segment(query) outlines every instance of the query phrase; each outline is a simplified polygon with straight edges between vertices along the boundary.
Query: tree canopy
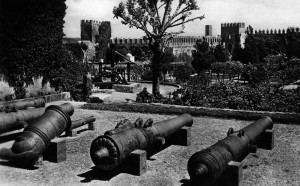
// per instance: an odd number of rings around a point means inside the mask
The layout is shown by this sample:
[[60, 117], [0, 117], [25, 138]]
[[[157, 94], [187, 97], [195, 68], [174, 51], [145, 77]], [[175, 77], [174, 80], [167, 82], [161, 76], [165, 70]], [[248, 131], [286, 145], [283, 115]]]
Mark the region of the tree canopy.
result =
[[196, 43], [196, 51], [194, 51], [192, 65], [194, 69], [198, 74], [198, 76], [203, 72], [206, 70], [208, 70], [210, 67], [211, 63], [215, 62], [215, 58], [212, 50], [208, 43], [205, 41], [198, 40]]
[[[153, 53], [152, 63], [153, 77], [153, 92], [159, 92], [159, 74], [160, 64], [162, 60], [163, 56], [164, 50], [169, 39], [179, 34], [183, 33], [184, 25], [189, 22], [199, 19], [200, 20], [204, 18], [204, 16], [198, 16], [191, 18], [189, 17], [192, 15], [192, 11], [199, 10], [196, 0], [146, 0], [127, 0], [126, 4], [122, 2], [116, 7], [114, 7], [113, 11], [114, 17], [122, 19], [121, 23], [130, 27], [134, 27], [141, 30], [145, 32], [145, 39], [148, 40], [149, 46]], [[181, 26], [181, 29], [177, 31], [168, 31], [172, 28]], [[176, 10], [172, 10], [174, 6]], [[174, 3], [177, 2], [177, 5]]]

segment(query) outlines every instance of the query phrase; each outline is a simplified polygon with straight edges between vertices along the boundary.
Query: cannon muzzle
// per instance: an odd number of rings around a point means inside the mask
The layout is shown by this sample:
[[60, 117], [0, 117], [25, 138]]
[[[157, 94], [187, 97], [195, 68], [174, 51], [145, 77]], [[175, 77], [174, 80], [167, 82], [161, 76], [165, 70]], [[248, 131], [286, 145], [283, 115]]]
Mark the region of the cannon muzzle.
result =
[[140, 125], [127, 129], [119, 131], [116, 133], [107, 133], [107, 132], [103, 135], [98, 137], [92, 142], [90, 150], [90, 155], [92, 160], [98, 169], [102, 170], [112, 170], [119, 166], [127, 157], [129, 157], [131, 152], [138, 149], [142, 149], [140, 150], [151, 148], [159, 139], [168, 137], [176, 132], [181, 128], [185, 126], [192, 126], [193, 120], [191, 116], [187, 114], [180, 115], [181, 116], [164, 121], [156, 123], [152, 125], [153, 120], [148, 120], [143, 124], [139, 123]]
[[34, 120], [25, 128], [23, 132], [15, 141], [11, 149], [13, 154], [12, 157], [15, 156], [19, 158], [20, 156], [27, 160], [33, 161], [37, 161], [36, 157], [43, 154], [43, 153], [50, 144], [50, 141], [54, 138], [58, 136], [68, 128], [71, 127], [71, 122], [70, 115], [72, 115], [74, 111], [73, 105], [66, 103], [60, 106], [52, 105], [47, 107], [43, 115], [40, 117]]
[[230, 161], [242, 161], [251, 151], [251, 149], [259, 139], [263, 133], [267, 129], [272, 129], [273, 125], [271, 118], [265, 117], [260, 119], [240, 130], [235, 133], [232, 128], [228, 131], [227, 137], [219, 141], [215, 144], [207, 148], [192, 155], [188, 162], [188, 172], [191, 178], [191, 182], [197, 185], [213, 185], [221, 176], [227, 168]]

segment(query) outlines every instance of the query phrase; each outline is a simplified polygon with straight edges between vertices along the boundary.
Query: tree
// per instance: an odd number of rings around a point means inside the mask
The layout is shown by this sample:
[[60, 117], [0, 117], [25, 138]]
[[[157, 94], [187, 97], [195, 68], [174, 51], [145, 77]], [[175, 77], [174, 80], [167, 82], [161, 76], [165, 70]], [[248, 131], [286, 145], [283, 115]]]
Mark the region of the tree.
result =
[[175, 56], [174, 56], [172, 51], [166, 51], [164, 55], [163, 54], [163, 58], [160, 70], [162, 71], [163, 75], [163, 80], [165, 80], [165, 76], [167, 72], [172, 70], [172, 66], [171, 63], [174, 62], [175, 58]]
[[214, 56], [217, 62], [225, 62], [230, 60], [230, 54], [228, 50], [226, 48], [219, 44], [219, 45], [216, 46], [214, 50]]
[[[177, 5], [175, 11], [172, 11], [173, 4], [175, 0], [128, 0], [125, 5], [122, 1], [118, 7], [114, 7], [113, 11], [114, 17], [122, 19], [121, 23], [130, 27], [134, 27], [141, 30], [145, 32], [146, 36], [143, 38], [148, 40], [149, 46], [153, 53], [152, 63], [153, 81], [153, 87], [152, 91], [159, 93], [159, 84], [160, 66], [163, 58], [164, 50], [166, 46], [168, 40], [175, 36], [175, 35], [183, 33], [184, 25], [189, 22], [199, 19], [200, 20], [204, 18], [204, 16], [200, 16], [192, 18], [190, 18], [192, 11], [200, 9], [197, 5], [196, 0], [179, 0]], [[167, 32], [170, 28], [181, 26], [181, 31], [172, 32]]]
[[32, 84], [32, 78], [45, 77], [60, 67], [61, 56], [58, 55], [61, 53], [62, 47], [63, 27], [66, 7], [65, 0], [29, 0], [25, 1], [13, 0], [2, 0], [0, 3], [0, 54], [0, 69], [7, 79], [8, 83], [15, 88], [15, 94], [20, 94], [20, 96], [16, 95], [17, 99], [25, 96], [24, 91], [25, 90], [24, 85]]
[[174, 70], [173, 76], [175, 77], [177, 81], [182, 82], [182, 83], [187, 81], [192, 73], [193, 71], [193, 70], [190, 66], [186, 65], [178, 65], [180, 66], [176, 66]]
[[198, 40], [196, 43], [196, 50], [193, 54], [193, 58], [192, 65], [194, 69], [198, 74], [198, 77], [200, 77], [200, 74], [209, 69], [211, 64], [211, 63], [215, 62], [215, 58], [208, 43], [205, 41]]

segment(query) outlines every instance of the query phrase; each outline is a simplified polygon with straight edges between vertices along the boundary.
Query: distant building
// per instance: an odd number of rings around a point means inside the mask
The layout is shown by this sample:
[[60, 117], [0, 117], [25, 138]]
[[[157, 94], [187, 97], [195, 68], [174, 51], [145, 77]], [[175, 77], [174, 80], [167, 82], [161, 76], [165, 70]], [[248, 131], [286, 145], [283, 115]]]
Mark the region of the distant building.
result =
[[212, 25], [206, 25], [205, 28], [205, 36], [212, 36]]

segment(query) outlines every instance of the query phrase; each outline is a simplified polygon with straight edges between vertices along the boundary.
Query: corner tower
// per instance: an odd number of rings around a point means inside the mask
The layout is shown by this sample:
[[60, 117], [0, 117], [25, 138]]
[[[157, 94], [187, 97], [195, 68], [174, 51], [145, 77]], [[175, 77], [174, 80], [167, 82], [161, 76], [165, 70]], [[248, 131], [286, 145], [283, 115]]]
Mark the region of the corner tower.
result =
[[93, 43], [97, 42], [96, 41], [96, 35], [99, 35], [99, 27], [101, 24], [101, 22], [93, 20], [81, 20], [81, 40], [88, 40]]
[[224, 23], [222, 24], [221, 25], [221, 32], [222, 44], [225, 44], [226, 48], [230, 51], [234, 50], [233, 49], [234, 44], [239, 42], [240, 35], [244, 33], [245, 33], [246, 29], [245, 28], [245, 23]]

